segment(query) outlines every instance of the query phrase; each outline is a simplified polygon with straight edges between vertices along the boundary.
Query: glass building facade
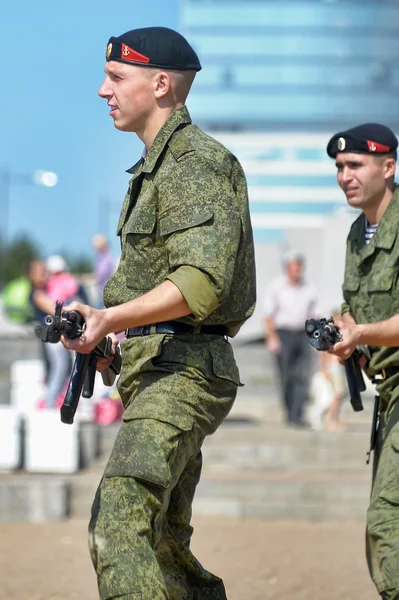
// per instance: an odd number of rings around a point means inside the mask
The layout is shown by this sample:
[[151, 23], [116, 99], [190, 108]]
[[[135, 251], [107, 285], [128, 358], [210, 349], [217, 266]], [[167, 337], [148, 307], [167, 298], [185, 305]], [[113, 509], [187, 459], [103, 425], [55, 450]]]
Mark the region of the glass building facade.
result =
[[335, 132], [363, 122], [382, 122], [395, 130], [399, 130], [399, 1], [387, 0], [180, 0], [180, 28], [198, 52], [203, 68], [197, 75], [189, 100], [189, 108], [195, 122], [220, 140], [236, 154], [242, 163], [247, 176], [253, 225], [256, 241], [282, 241], [288, 228], [322, 227], [326, 216], [346, 206], [345, 197], [336, 184], [334, 162], [325, 154], [328, 138]]
[[237, 131], [304, 130], [332, 130], [351, 126], [355, 122], [382, 121], [394, 128], [399, 126], [399, 2], [392, 0], [181, 0], [181, 28], [198, 52], [204, 68], [197, 76], [194, 93], [190, 99], [190, 106], [197, 119], [208, 129]]

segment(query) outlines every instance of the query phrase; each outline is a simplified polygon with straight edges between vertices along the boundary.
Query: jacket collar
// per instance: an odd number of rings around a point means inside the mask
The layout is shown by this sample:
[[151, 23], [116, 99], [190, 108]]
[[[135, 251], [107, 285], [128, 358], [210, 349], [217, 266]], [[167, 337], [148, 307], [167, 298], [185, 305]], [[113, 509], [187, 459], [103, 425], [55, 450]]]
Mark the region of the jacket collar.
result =
[[377, 248], [388, 250], [392, 248], [397, 234], [399, 218], [399, 187], [396, 187], [392, 197], [386, 210], [379, 223], [376, 231], [368, 245], [365, 242], [365, 229], [366, 219], [364, 218], [358, 220], [354, 238], [360, 257], [360, 262], [362, 262], [367, 258], [372, 255]]
[[151, 173], [155, 166], [160, 156], [164, 150], [169, 140], [175, 131], [183, 125], [189, 124], [192, 122], [187, 107], [183, 106], [172, 113], [157, 134], [152, 145], [151, 146], [145, 159], [142, 157], [134, 166], [126, 171], [136, 177], [142, 173]]

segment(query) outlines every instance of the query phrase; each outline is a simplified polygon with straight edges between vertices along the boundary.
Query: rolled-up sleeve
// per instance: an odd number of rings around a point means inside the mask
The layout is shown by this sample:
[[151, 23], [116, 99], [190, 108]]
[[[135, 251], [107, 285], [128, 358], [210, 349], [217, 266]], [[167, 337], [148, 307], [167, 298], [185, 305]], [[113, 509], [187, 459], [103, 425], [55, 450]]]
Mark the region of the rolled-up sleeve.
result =
[[344, 301], [341, 306], [341, 315], [343, 315], [350, 312], [350, 307], [348, 303]]
[[219, 301], [207, 276], [201, 271], [190, 266], [182, 266], [168, 276], [168, 279], [174, 283], [179, 289], [186, 301], [196, 319], [200, 321], [205, 318], [219, 306]]
[[160, 234], [164, 241], [167, 252], [170, 273], [167, 278], [177, 285], [197, 319], [203, 319], [216, 309], [229, 295], [234, 273], [237, 253], [241, 236], [241, 221], [233, 188], [227, 175], [222, 172], [217, 172], [213, 166], [204, 160], [195, 160], [195, 155], [178, 166], [179, 176], [174, 186], [172, 180], [161, 191]]

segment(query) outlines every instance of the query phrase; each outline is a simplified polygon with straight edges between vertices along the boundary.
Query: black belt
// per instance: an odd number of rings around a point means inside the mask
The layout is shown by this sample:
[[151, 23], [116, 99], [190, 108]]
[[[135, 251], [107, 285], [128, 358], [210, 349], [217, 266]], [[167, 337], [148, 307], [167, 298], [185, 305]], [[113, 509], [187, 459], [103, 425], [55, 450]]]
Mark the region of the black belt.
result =
[[165, 322], [142, 326], [140, 327], [130, 328], [125, 331], [126, 338], [149, 335], [157, 333], [162, 334], [175, 334], [175, 335], [191, 333], [197, 333], [217, 335], [227, 336], [227, 328], [223, 325], [204, 325], [196, 327], [187, 324], [174, 321], [169, 322]]

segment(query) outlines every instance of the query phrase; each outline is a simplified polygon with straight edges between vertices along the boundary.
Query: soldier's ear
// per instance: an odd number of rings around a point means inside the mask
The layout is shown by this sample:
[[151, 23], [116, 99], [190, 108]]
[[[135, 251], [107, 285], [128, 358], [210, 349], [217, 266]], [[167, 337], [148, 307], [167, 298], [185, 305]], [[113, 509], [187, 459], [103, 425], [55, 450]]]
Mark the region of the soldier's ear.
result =
[[384, 163], [384, 175], [385, 179], [389, 179], [395, 175], [396, 163], [395, 159], [392, 157], [387, 157]]
[[171, 86], [171, 82], [170, 73], [163, 71], [159, 71], [156, 76], [154, 80], [154, 94], [157, 99], [160, 99], [167, 95], [170, 90]]

